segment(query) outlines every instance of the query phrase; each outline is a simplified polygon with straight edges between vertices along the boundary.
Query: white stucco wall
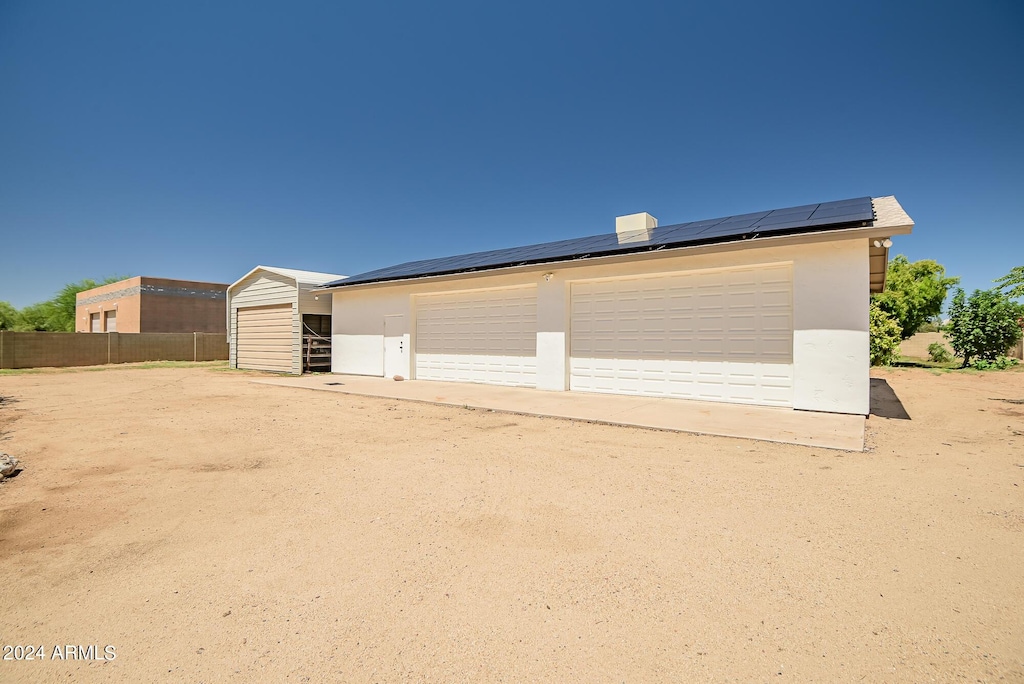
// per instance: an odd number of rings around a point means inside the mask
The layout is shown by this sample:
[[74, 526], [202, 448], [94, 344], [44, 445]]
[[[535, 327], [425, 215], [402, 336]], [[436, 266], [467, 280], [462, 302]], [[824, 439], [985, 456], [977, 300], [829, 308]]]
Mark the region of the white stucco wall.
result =
[[794, 408], [801, 409], [868, 415], [869, 410], [869, 371], [870, 365], [868, 324], [870, 299], [869, 244], [866, 240], [817, 244], [814, 253], [794, 261]]
[[[410, 294], [407, 287], [396, 287], [357, 291], [338, 291], [333, 293], [332, 334], [332, 372], [361, 375], [384, 376], [384, 317], [388, 315], [404, 314], [408, 316], [407, 325], [412, 326]], [[408, 367], [403, 376], [412, 377]]]
[[[869, 383], [868, 318], [869, 290], [868, 239], [860, 237], [853, 239], [743, 247], [739, 249], [723, 247], [661, 252], [566, 264], [553, 264], [517, 269], [498, 275], [480, 275], [341, 289], [333, 292], [333, 372], [383, 376], [383, 316], [403, 313], [408, 318], [410, 350], [415, 348], [415, 295], [531, 284], [537, 285], [537, 388], [556, 391], [568, 389], [569, 317], [570, 283], [576, 280], [789, 262], [793, 266], [794, 366], [793, 407], [800, 409], [861, 414], [868, 413]], [[414, 378], [415, 361], [410, 353], [405, 377]]]

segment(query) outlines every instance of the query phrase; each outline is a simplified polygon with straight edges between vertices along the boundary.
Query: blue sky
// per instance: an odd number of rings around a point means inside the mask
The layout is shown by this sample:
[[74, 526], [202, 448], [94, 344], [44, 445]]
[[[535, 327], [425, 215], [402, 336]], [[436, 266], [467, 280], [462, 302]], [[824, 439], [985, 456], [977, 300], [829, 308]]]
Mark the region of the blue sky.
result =
[[5, 0], [0, 5], [0, 296], [18, 306], [45, 299], [67, 282], [120, 274], [232, 282], [258, 263], [350, 274], [409, 260], [613, 231], [615, 215], [647, 210], [666, 224], [819, 201], [894, 193], [917, 223], [915, 235], [896, 238], [893, 252], [939, 260], [971, 290], [1023, 263], [1024, 169], [1024, 9], [1020, 2], [851, 2], [599, 3], [63, 2]]

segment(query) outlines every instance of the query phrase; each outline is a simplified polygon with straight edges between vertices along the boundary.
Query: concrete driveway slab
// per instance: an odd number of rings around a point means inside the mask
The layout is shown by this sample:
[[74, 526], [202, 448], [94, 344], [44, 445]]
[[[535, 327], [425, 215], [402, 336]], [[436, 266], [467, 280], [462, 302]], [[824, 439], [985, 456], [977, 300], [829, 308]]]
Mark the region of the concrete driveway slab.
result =
[[864, 417], [860, 416], [689, 400], [571, 392], [557, 392], [477, 384], [428, 381], [398, 381], [376, 377], [341, 375], [307, 375], [300, 377], [262, 378], [252, 382], [264, 384], [431, 403], [644, 428], [715, 435], [862, 452], [864, 446]]

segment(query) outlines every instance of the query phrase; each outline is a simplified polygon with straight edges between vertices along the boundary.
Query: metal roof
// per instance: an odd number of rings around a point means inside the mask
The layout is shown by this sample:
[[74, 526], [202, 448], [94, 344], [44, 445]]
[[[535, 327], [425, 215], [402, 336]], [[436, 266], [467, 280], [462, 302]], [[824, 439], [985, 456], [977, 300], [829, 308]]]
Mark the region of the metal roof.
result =
[[813, 204], [652, 228], [647, 239], [633, 238], [626, 243], [615, 233], [563, 240], [528, 246], [479, 252], [456, 256], [414, 261], [384, 268], [325, 283], [323, 289], [492, 270], [520, 266], [619, 255], [788, 235], [872, 226], [875, 218], [872, 197]]
[[232, 288], [259, 271], [265, 271], [273, 273], [295, 280], [297, 284], [311, 285], [315, 287], [321, 286], [331, 282], [341, 282], [347, 277], [343, 275], [309, 271], [262, 265], [258, 265], [232, 284], [228, 289]]

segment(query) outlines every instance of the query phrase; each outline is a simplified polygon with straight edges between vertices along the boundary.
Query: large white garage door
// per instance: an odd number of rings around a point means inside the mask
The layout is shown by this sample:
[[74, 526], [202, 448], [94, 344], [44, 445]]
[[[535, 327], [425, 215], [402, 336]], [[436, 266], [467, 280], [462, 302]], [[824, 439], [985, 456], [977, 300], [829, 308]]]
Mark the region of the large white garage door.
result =
[[536, 286], [471, 292], [423, 296], [416, 298], [415, 365], [417, 379], [471, 382], [504, 385], [536, 387]]
[[792, 268], [787, 264], [722, 271], [709, 271], [638, 278], [573, 283], [571, 291], [570, 388], [583, 391], [687, 398], [700, 400], [785, 406], [792, 406]]
[[236, 358], [238, 368], [287, 372], [291, 372], [293, 367], [293, 327], [292, 304], [241, 308], [237, 309]]

